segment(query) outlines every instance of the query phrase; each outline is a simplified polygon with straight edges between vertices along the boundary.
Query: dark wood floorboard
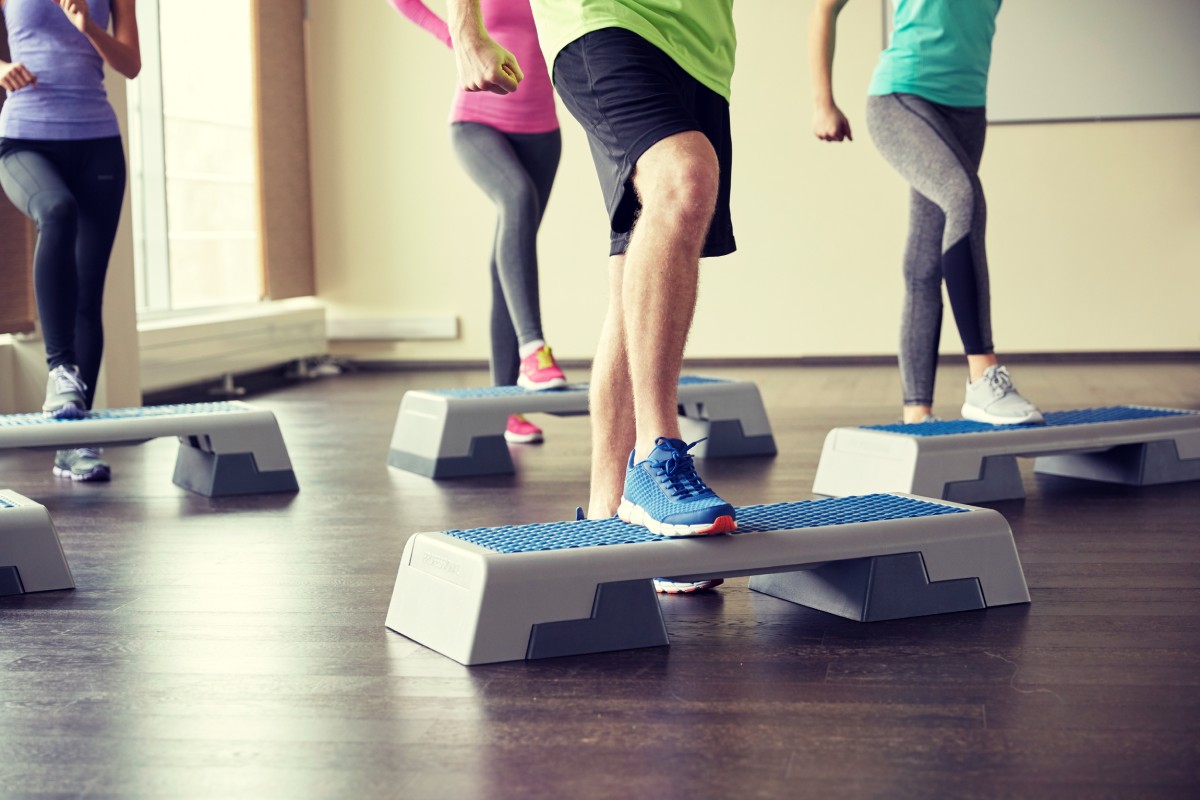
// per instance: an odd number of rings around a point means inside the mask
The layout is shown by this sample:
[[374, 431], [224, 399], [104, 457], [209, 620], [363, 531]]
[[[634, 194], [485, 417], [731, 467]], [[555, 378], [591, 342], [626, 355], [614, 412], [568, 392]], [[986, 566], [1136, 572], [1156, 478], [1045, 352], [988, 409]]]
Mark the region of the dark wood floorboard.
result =
[[[50, 508], [79, 588], [0, 600], [0, 798], [615, 798], [1200, 797], [1200, 483], [1130, 489], [1036, 476], [1022, 463], [1027, 499], [993, 504], [1010, 521], [1031, 587], [1031, 606], [862, 625], [749, 592], [742, 578], [704, 596], [662, 598], [672, 646], [591, 656], [467, 668], [385, 630], [383, 620], [404, 543], [416, 531], [567, 519], [586, 498], [589, 439], [586, 418], [538, 418], [548, 432], [546, 445], [512, 449], [519, 470], [514, 476], [438, 482], [385, 467], [391, 431], [404, 390], [482, 384], [480, 371], [351, 373], [291, 385], [247, 398], [278, 415], [302, 489], [299, 494], [207, 500], [170, 483], [177, 444], [170, 439], [106, 451], [116, 476], [109, 486], [55, 480], [45, 452], [0, 451], [0, 483]], [[759, 383], [780, 449], [778, 457], [703, 463], [704, 477], [738, 505], [808, 499], [824, 434], [833, 426], [895, 420], [896, 371], [886, 367], [702, 369]], [[1200, 366], [1185, 364], [1019, 365], [1017, 384], [1047, 410], [1129, 402], [1200, 410]], [[943, 369], [939, 414], [953, 418], [961, 373]]]

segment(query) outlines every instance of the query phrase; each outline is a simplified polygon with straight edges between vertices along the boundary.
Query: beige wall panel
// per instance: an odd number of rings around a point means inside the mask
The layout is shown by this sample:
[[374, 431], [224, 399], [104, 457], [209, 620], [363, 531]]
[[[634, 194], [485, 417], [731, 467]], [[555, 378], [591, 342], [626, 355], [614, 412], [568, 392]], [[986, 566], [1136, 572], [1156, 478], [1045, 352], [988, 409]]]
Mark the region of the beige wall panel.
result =
[[14, 350], [10, 338], [0, 333], [0, 414], [16, 413], [17, 409], [15, 398], [13, 375], [15, 375], [15, 359]]
[[[127, 181], [122, 215], [116, 235], [106, 280], [104, 309], [105, 351], [94, 404], [96, 408], [116, 408], [140, 406], [142, 402], [137, 325], [134, 252], [129, 181]], [[125, 79], [111, 70], [106, 71], [106, 87], [120, 123], [128, 161], [128, 133]]]
[[[786, 357], [893, 353], [897, 336], [908, 189], [870, 144], [864, 118], [865, 92], [882, 37], [878, 2], [850, 3], [843, 13], [838, 45], [836, 92], [855, 129], [854, 143], [828, 144], [813, 139], [805, 30], [811, 3], [735, 4], [740, 40], [732, 110], [735, 146], [733, 211], [740, 252], [704, 265], [699, 306], [688, 353], [691, 357]], [[489, 203], [457, 165], [448, 140], [447, 117], [454, 84], [453, 57], [443, 46], [381, 2], [351, 3], [317, 0], [310, 4], [310, 106], [318, 293], [337, 317], [457, 314], [462, 332], [458, 341], [341, 346], [343, 354], [418, 360], [484, 359], [487, 355], [488, 261], [495, 218]], [[1001, 351], [1200, 350], [1200, 327], [1194, 298], [1200, 295], [1200, 120], [1177, 120], [992, 127], [981, 176], [988, 194], [995, 333]], [[590, 358], [603, 314], [607, 241], [604, 213], [585, 138], [569, 114], [560, 110], [565, 152], [540, 239], [544, 331], [561, 358]], [[957, 336], [948, 315], [942, 350], [958, 352]]]
[[[266, 297], [277, 300], [314, 294], [309, 147], [308, 115], [305, 74], [304, 3], [300, 0], [256, 0], [253, 7], [256, 87], [255, 101], [262, 211], [262, 244]], [[311, 5], [342, 6], [362, 6], [358, 3], [335, 3], [326, 0]]]

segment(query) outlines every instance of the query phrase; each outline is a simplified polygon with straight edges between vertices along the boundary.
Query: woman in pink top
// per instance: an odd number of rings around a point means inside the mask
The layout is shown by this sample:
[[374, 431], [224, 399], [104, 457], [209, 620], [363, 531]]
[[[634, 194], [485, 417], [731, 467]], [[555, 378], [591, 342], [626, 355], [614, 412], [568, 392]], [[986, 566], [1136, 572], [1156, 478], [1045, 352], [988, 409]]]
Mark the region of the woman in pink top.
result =
[[[482, 0], [481, 5], [488, 31], [498, 43], [514, 54], [524, 73], [519, 90], [507, 95], [457, 90], [450, 117], [453, 147], [466, 171], [497, 205], [498, 222], [491, 262], [493, 297], [491, 324], [491, 373], [496, 386], [518, 385], [530, 390], [559, 389], [567, 383], [544, 340], [540, 317], [536, 237], [561, 155], [561, 140], [550, 77], [541, 52], [528, 0]], [[447, 24], [419, 0], [388, 0], [399, 11], [451, 48], [451, 38]], [[541, 442], [542, 431], [519, 415], [510, 416], [504, 437], [510, 442]]]

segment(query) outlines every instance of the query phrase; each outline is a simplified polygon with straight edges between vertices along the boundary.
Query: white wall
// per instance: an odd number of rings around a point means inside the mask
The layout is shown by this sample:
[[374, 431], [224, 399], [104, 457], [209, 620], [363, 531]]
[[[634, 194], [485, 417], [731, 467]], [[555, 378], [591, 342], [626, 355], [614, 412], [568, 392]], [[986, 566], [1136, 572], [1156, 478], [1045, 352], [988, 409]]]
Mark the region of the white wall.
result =
[[[839, 33], [836, 91], [857, 132], [854, 144], [822, 144], [811, 136], [805, 27], [811, 3], [743, 2], [735, 4], [740, 40], [732, 110], [735, 143], [734, 214], [740, 252], [705, 264], [697, 320], [687, 355], [694, 357], [779, 357], [891, 353], [895, 349], [907, 190], [870, 144], [864, 123], [865, 90], [883, 35], [878, 2], [851, 3], [843, 13]], [[487, 357], [487, 270], [494, 214], [455, 162], [448, 140], [447, 116], [455, 74], [451, 53], [380, 0], [361, 3], [313, 0], [310, 7], [310, 67], [318, 290], [333, 316], [458, 315], [462, 334], [456, 341], [341, 346], [341, 352], [359, 356], [416, 360], [473, 360]], [[982, 173], [988, 196], [996, 342], [1001, 351], [1200, 350], [1200, 323], [1194, 307], [1200, 283], [1200, 119], [992, 127]], [[603, 311], [606, 223], [585, 137], [563, 110], [564, 156], [540, 240], [544, 327], [560, 358], [590, 357]], [[957, 352], [957, 339], [947, 314], [944, 350]]]

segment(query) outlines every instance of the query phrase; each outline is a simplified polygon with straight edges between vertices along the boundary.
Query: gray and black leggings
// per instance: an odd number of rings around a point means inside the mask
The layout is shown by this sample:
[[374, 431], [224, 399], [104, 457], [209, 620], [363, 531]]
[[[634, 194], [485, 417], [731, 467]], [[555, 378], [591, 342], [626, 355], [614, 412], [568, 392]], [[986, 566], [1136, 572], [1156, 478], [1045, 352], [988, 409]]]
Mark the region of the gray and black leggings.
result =
[[911, 186], [910, 226], [903, 267], [906, 288], [899, 358], [905, 405], [932, 405], [942, 318], [942, 282], [944, 278], [954, 317], [966, 354], [992, 354], [989, 284], [985, 245], [986, 205], [978, 173], [986, 135], [986, 116], [984, 107], [949, 107], [909, 93], [868, 97], [867, 124], [877, 149]]
[[38, 233], [33, 266], [36, 300], [45, 343], [47, 362], [51, 369], [64, 364], [76, 364], [87, 389], [87, 405], [91, 408], [105, 343], [101, 311], [108, 264], [123, 204], [126, 175], [125, 159], [120, 136], [85, 140], [42, 140], [0, 139], [0, 185], [14, 205], [36, 223]]
[[491, 370], [493, 384], [500, 386], [514, 385], [519, 373], [519, 345], [543, 338], [540, 310], [536, 237], [553, 183], [561, 154], [561, 135], [558, 130], [536, 134], [510, 134], [481, 123], [460, 122], [452, 124], [452, 141], [456, 153], [472, 180], [483, 189], [496, 206], [498, 217], [491, 263], [492, 297], [491, 326]]

